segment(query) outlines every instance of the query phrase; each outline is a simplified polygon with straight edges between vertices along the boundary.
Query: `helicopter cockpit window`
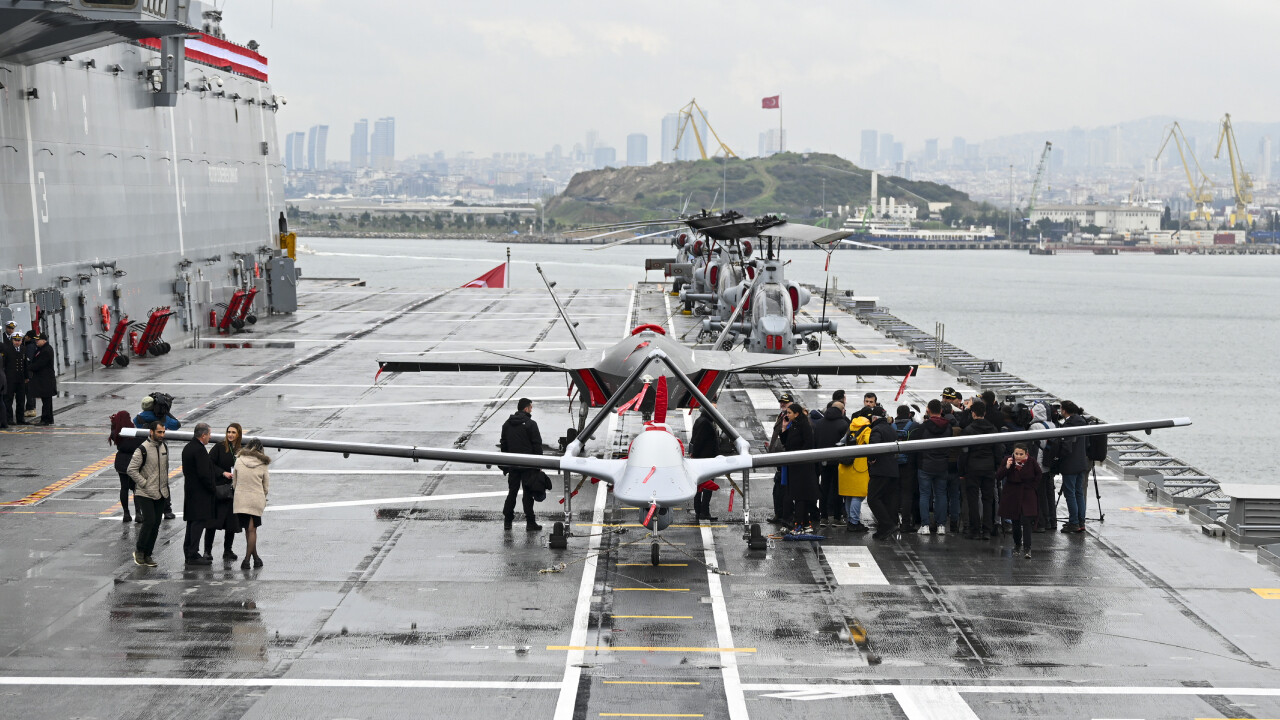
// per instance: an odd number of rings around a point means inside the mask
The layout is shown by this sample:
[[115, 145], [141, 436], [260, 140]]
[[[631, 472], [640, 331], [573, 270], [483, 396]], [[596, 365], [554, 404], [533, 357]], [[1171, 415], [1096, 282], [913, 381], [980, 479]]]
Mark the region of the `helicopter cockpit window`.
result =
[[775, 316], [780, 315], [785, 315], [786, 311], [784, 308], [783, 291], [780, 287], [772, 286], [764, 289], [766, 314]]

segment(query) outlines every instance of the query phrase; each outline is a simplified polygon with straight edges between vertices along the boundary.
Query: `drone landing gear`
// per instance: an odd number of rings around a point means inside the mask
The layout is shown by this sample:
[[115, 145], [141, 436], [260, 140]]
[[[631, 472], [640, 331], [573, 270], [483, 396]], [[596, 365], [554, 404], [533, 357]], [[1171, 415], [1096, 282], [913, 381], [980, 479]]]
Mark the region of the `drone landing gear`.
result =
[[818, 375], [814, 374], [808, 374], [808, 387], [811, 389], [817, 389], [821, 386], [820, 381]]
[[658, 542], [654, 542], [651, 546], [651, 564], [657, 567], [660, 563], [660, 550]]
[[767, 541], [762, 532], [759, 524], [751, 524], [749, 527], [749, 534], [747, 542], [749, 550], [763, 550], [767, 549]]

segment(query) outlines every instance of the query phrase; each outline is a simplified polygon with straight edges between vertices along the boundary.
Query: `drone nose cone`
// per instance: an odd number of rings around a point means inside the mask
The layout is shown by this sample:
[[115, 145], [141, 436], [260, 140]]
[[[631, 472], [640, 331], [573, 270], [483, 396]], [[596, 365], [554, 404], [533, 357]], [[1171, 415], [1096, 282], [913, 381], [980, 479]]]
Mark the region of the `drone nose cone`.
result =
[[787, 319], [779, 316], [766, 316], [761, 319], [761, 324], [764, 330], [770, 334], [783, 334], [788, 328], [789, 323]]

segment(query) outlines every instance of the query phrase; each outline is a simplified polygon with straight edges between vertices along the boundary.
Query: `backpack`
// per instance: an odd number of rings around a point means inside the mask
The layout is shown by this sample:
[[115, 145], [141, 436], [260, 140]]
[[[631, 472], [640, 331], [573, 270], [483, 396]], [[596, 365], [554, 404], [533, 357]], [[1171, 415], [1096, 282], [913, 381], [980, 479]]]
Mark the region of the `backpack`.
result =
[[[1086, 456], [1092, 462], [1106, 462], [1108, 454], [1108, 436], [1105, 434], [1090, 435], [1085, 437], [1086, 445]], [[1093, 417], [1088, 417], [1085, 421], [1087, 425], [1093, 425], [1102, 424], [1101, 421]]]
[[[896, 421], [892, 424], [897, 433], [899, 442], [904, 442], [909, 440], [909, 434], [919, 425], [914, 421], [909, 419], [905, 421], [905, 426], [900, 425], [901, 421]], [[910, 458], [908, 453], [898, 453], [896, 456], [898, 465], [904, 465], [908, 463]]]
[[[1046, 473], [1053, 472], [1058, 463], [1061, 450], [1061, 438], [1050, 438], [1039, 441], [1043, 454], [1042, 470]], [[1046, 421], [1045, 423], [1033, 422], [1027, 430], [1055, 429], [1057, 426], [1051, 422]], [[1038, 463], [1041, 458], [1037, 458]]]

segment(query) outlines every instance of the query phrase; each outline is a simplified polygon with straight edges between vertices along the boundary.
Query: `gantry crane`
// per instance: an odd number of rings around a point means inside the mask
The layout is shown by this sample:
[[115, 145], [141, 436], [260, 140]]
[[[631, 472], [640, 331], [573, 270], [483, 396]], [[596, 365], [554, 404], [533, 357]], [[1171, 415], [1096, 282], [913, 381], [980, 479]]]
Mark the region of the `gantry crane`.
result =
[[[1189, 215], [1189, 219], [1193, 224], [1210, 222], [1212, 218], [1212, 183], [1201, 167], [1193, 152], [1178, 122], [1174, 122], [1170, 127], [1155, 158], [1157, 163], [1171, 138], [1174, 141], [1187, 177], [1189, 188], [1188, 196], [1194, 206]], [[1191, 168], [1193, 164], [1199, 177], [1198, 184]], [[1187, 162], [1190, 155], [1191, 163]]]
[[1035, 175], [1031, 192], [1029, 197], [1027, 210], [1029, 218], [1031, 212], [1034, 208], [1037, 198], [1040, 186], [1046, 170], [1048, 161], [1052, 148], [1052, 143], [1047, 141], [1040, 157]]
[[673, 151], [678, 151], [686, 130], [692, 125], [692, 133], [696, 141], [702, 159], [709, 159], [699, 127], [694, 115], [695, 110], [701, 118], [702, 124], [720, 146], [714, 154], [719, 154], [722, 150], [726, 157], [738, 157], [719, 137], [707, 120], [705, 113], [697, 103], [695, 98], [679, 110], [680, 125]]
[[1247, 229], [1251, 227], [1253, 218], [1248, 215], [1247, 205], [1253, 202], [1252, 179], [1245, 170], [1237, 145], [1229, 112], [1222, 121], [1216, 150], [1214, 158], [1218, 160], [1225, 141], [1227, 149], [1235, 198], [1235, 211], [1230, 217], [1228, 222], [1231, 227], [1242, 222]]

